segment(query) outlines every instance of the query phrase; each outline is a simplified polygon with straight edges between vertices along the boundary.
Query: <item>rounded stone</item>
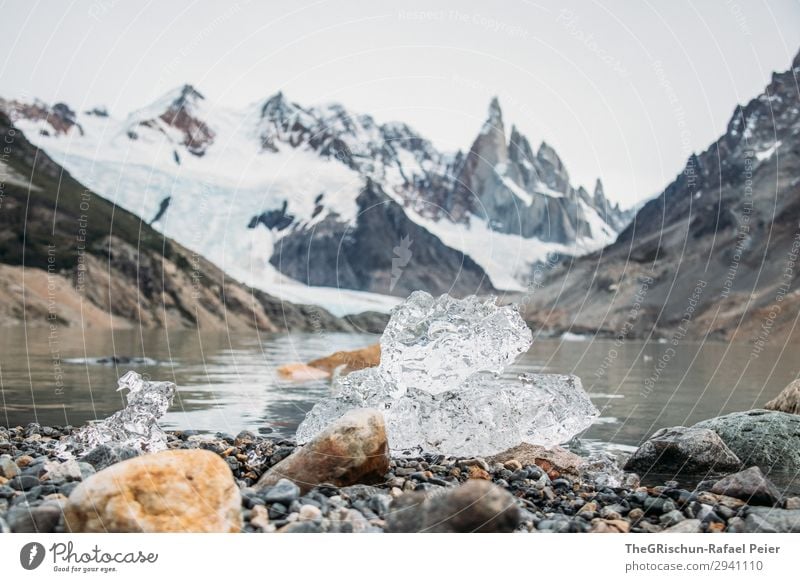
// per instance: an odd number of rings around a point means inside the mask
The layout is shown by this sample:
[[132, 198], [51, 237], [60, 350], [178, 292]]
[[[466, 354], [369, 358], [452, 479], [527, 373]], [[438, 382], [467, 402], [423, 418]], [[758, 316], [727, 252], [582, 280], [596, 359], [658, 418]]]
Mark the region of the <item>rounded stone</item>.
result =
[[120, 462], [90, 477], [72, 491], [64, 512], [67, 529], [73, 532], [237, 532], [241, 530], [242, 522], [240, 492], [226, 463], [214, 453], [197, 449], [165, 451]]
[[747, 466], [757, 465], [766, 472], [775, 471], [796, 474], [800, 469], [800, 415], [764, 410], [752, 410], [734, 413], [700, 422], [694, 427], [710, 429], [717, 433], [734, 454]]

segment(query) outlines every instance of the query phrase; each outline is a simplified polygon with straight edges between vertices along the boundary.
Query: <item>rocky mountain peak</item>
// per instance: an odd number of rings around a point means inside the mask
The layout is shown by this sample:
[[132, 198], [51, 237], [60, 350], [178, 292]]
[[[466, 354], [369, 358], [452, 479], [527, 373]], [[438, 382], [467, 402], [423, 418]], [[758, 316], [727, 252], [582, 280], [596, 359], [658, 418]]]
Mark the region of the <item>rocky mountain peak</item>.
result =
[[180, 164], [180, 155], [178, 146], [182, 146], [189, 153], [199, 157], [205, 154], [209, 146], [213, 144], [216, 134], [203, 117], [203, 108], [201, 103], [206, 98], [191, 85], [186, 84], [171, 91], [147, 107], [131, 114], [128, 119], [127, 138], [136, 141], [143, 132], [156, 132], [166, 136], [177, 147], [172, 151], [175, 162]]
[[537, 152], [537, 159], [542, 168], [541, 178], [547, 186], [558, 192], [568, 192], [570, 180], [569, 175], [565, 166], [553, 147], [543, 141], [540, 146]]
[[528, 162], [528, 164], [533, 163], [535, 156], [528, 140], [523, 134], [519, 132], [516, 126], [512, 125], [509, 141], [509, 158], [513, 161], [519, 163]]
[[190, 84], [185, 84], [180, 89], [177, 97], [172, 104], [172, 108], [176, 109], [180, 109], [194, 106], [206, 98]]
[[600, 178], [597, 178], [595, 185], [593, 197], [595, 205], [599, 208], [604, 207], [607, 202], [607, 200], [605, 196], [603, 184]]
[[25, 120], [38, 123], [40, 126], [38, 130], [41, 135], [66, 135], [74, 128], [83, 136], [83, 128], [77, 121], [76, 113], [65, 103], [59, 102], [51, 107], [38, 99], [30, 102], [19, 100], [8, 100], [0, 99], [0, 110], [6, 113], [11, 121], [15, 123], [20, 120]]

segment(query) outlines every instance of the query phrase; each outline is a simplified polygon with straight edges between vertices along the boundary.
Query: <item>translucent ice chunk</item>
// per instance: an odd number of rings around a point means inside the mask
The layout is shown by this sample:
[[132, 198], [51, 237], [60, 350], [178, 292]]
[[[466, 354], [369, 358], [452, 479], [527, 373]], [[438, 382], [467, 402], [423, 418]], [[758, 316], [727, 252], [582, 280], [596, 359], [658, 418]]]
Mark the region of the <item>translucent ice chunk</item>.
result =
[[607, 487], [615, 488], [621, 486], [625, 478], [625, 473], [621, 468], [616, 458], [607, 453], [598, 453], [591, 456], [580, 465], [579, 470], [582, 481], [593, 484], [598, 490]]
[[524, 374], [515, 379], [504, 379], [488, 373], [480, 373], [469, 378], [459, 389], [434, 395], [423, 391], [411, 389], [399, 398], [392, 398], [381, 392], [361, 393], [320, 401], [308, 414], [296, 433], [298, 442], [305, 442], [352, 408], [367, 407], [379, 409], [384, 413], [390, 447], [396, 451], [419, 449], [424, 451], [459, 456], [495, 454], [524, 442], [550, 446], [562, 443], [591, 425], [598, 414], [576, 376], [536, 374]]
[[88, 451], [101, 444], [112, 444], [130, 447], [143, 452], [156, 452], [167, 448], [166, 434], [157, 423], [158, 419], [163, 416], [172, 404], [176, 389], [175, 383], [163, 381], [156, 382], [143, 379], [137, 372], [129, 371], [118, 380], [118, 391], [127, 389], [127, 405], [124, 409], [101, 421], [81, 428], [68, 440], [60, 446], [61, 457]]
[[390, 446], [395, 451], [414, 449], [454, 455], [490, 455], [525, 442], [549, 446], [564, 442], [591, 425], [598, 413], [576, 376], [525, 374], [509, 380], [498, 374], [532, 343], [531, 333], [514, 307], [497, 307], [492, 300], [480, 300], [473, 296], [460, 301], [444, 295], [436, 300], [426, 293], [417, 292], [394, 311], [381, 340], [381, 362], [379, 366], [354, 372], [334, 381], [333, 396], [318, 403], [307, 415], [295, 434], [298, 442], [305, 443], [351, 408], [368, 407], [384, 411]]
[[459, 300], [446, 295], [434, 298], [426, 292], [416, 291], [402, 304], [396, 307], [381, 339], [381, 358], [379, 367], [382, 375], [400, 395], [411, 387], [435, 394], [455, 389], [472, 374], [483, 371], [499, 373], [521, 353], [526, 352], [532, 342], [531, 331], [520, 316], [516, 305], [497, 306], [494, 298], [484, 299], [472, 296]]

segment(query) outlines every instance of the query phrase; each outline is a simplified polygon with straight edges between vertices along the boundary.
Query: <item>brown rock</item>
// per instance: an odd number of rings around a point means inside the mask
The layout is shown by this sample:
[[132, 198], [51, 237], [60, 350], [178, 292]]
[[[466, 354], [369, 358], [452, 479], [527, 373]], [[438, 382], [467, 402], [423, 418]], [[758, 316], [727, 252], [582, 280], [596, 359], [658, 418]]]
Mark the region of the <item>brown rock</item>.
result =
[[522, 469], [522, 464], [516, 459], [512, 459], [503, 463], [504, 468], [512, 471], [516, 471]]
[[331, 377], [336, 368], [341, 368], [341, 374], [345, 375], [353, 371], [376, 366], [380, 363], [380, 344], [374, 344], [363, 348], [350, 351], [339, 351], [327, 356], [310, 361], [306, 364], [298, 363], [287, 364], [278, 368], [278, 373], [285, 378], [302, 381]]
[[14, 460], [19, 468], [23, 468], [26, 467], [32, 463], [34, 458], [28, 455], [23, 455]]
[[551, 479], [558, 477], [562, 474], [574, 476], [579, 476], [579, 467], [583, 461], [579, 456], [559, 446], [555, 446], [548, 449], [542, 446], [524, 443], [486, 459], [490, 464], [499, 463], [503, 464], [511, 460], [516, 460], [523, 466], [537, 465], [545, 471]]
[[71, 494], [64, 511], [65, 522], [68, 530], [74, 532], [177, 532], [220, 533], [240, 531], [242, 524], [240, 493], [229, 467], [218, 455], [206, 450], [172, 450], [141, 456], [118, 463], [95, 474], [79, 485]]
[[711, 489], [711, 493], [732, 497], [746, 501], [749, 505], [767, 505], [771, 506], [779, 503], [782, 497], [780, 490], [765, 476], [759, 467], [754, 466], [736, 473], [725, 477], [716, 482]]
[[517, 528], [521, 519], [521, 513], [514, 498], [505, 490], [487, 481], [479, 480], [471, 480], [458, 487], [439, 491], [434, 494], [422, 492], [413, 492], [407, 493], [393, 500], [386, 521], [387, 531], [398, 533], [425, 532], [437, 533], [496, 532], [511, 532]]
[[613, 519], [603, 519], [597, 518], [592, 521], [591, 533], [628, 533], [630, 530], [630, 524], [622, 519], [617, 520]]
[[487, 480], [491, 481], [492, 477], [487, 471], [478, 466], [469, 466], [469, 479], [476, 479]]
[[765, 409], [784, 412], [792, 414], [800, 414], [800, 379], [792, 382], [788, 385], [773, 399], [766, 403]]
[[282, 366], [277, 369], [279, 375], [286, 379], [302, 382], [330, 378], [331, 374], [330, 372], [301, 363], [294, 363]]
[[[702, 522], [698, 519], [687, 519], [665, 529], [662, 533], [702, 533]], [[724, 527], [723, 523], [718, 525], [720, 525]]]
[[350, 351], [338, 351], [328, 356], [310, 361], [308, 365], [312, 367], [328, 371], [331, 375], [335, 369], [344, 366], [341, 374], [345, 374], [362, 369], [377, 366], [380, 362], [380, 344], [374, 344], [363, 348]]
[[256, 487], [261, 488], [273, 485], [283, 478], [289, 479], [299, 486], [304, 493], [321, 483], [331, 483], [339, 487], [360, 483], [372, 483], [380, 481], [389, 468], [390, 461], [385, 426], [383, 416], [378, 410], [356, 409], [349, 412], [332, 424], [310, 442], [270, 469], [259, 481]]

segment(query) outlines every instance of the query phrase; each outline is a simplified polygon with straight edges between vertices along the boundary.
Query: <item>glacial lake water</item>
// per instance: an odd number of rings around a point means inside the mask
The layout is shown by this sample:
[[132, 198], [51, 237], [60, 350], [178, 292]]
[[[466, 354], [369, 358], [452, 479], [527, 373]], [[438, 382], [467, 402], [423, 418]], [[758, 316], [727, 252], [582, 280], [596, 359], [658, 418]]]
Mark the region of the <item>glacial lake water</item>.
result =
[[[327, 382], [293, 383], [278, 378], [275, 368], [283, 363], [305, 361], [337, 350], [358, 348], [377, 341], [377, 336], [345, 334], [283, 334], [170, 332], [129, 330], [110, 332], [58, 329], [52, 336], [48, 329], [5, 328], [0, 335], [0, 425], [23, 425], [33, 421], [43, 424], [78, 425], [90, 420], [103, 418], [124, 406], [123, 395], [116, 391], [116, 379], [130, 368], [156, 379], [172, 380], [180, 387], [177, 399], [162, 423], [165, 427], [235, 434], [244, 428], [265, 434], [292, 436], [307, 410], [330, 390]], [[576, 341], [537, 339], [529, 352], [519, 359], [512, 372], [574, 373], [580, 377], [602, 415], [581, 438], [591, 447], [630, 450], [659, 427], [691, 424], [708, 417], [761, 406], [799, 375], [800, 360], [792, 346], [768, 348], [755, 356], [747, 344], [684, 342], [675, 347], [658, 342], [587, 340]], [[96, 365], [80, 360], [112, 356], [144, 356], [159, 363], [136, 366]]]

